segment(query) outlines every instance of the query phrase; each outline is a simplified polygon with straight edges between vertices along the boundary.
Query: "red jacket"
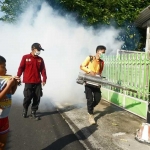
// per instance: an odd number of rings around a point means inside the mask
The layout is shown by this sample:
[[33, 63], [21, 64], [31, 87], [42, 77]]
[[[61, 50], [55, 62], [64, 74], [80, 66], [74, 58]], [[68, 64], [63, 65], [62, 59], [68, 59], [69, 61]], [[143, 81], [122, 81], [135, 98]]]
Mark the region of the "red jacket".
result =
[[19, 76], [19, 78], [22, 74], [23, 72], [23, 82], [26, 83], [41, 83], [41, 74], [43, 78], [43, 82], [46, 82], [47, 77], [46, 72], [46, 70], [44, 62], [42, 58], [38, 56], [34, 56], [31, 54], [26, 54], [28, 55], [24, 55], [22, 58], [20, 65], [18, 69], [17, 76]]

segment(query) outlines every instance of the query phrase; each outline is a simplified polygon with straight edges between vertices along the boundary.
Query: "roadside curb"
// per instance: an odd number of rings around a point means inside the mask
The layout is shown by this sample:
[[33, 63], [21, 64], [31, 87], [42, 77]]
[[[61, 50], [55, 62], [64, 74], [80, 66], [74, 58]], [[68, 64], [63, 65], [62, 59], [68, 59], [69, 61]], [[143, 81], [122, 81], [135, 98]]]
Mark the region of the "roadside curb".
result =
[[[86, 150], [92, 150], [93, 148], [91, 145], [90, 141], [88, 139], [85, 135], [83, 131], [78, 128], [73, 122], [74, 121], [70, 121], [72, 120], [60, 109], [57, 109], [57, 110], [65, 120], [73, 132], [79, 140], [83, 145], [84, 146]], [[99, 150], [101, 149], [96, 149]]]

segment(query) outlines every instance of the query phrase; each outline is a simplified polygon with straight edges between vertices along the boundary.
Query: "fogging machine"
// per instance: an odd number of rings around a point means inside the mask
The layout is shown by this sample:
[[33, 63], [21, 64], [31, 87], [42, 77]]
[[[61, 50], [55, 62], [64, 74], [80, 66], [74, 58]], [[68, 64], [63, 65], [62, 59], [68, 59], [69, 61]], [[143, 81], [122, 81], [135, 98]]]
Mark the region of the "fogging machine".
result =
[[129, 91], [137, 93], [137, 91], [133, 89], [123, 86], [122, 86], [118, 84], [116, 84], [107, 80], [106, 77], [98, 76], [100, 75], [95, 75], [95, 76], [84, 73], [82, 73], [80, 72], [77, 79], [76, 78], [76, 83], [80, 84], [82, 85], [87, 84], [92, 86], [101, 87], [101, 85], [107, 85], [115, 87], [120, 89]]

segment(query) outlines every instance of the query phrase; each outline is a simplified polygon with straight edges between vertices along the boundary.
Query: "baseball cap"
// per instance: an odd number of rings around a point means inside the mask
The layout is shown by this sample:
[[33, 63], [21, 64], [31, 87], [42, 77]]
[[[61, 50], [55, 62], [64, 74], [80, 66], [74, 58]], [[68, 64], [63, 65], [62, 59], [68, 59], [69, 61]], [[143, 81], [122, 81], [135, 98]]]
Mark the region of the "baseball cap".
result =
[[38, 51], [43, 50], [44, 52], [44, 50], [39, 43], [33, 43], [31, 47], [33, 49], [34, 48], [38, 50]]

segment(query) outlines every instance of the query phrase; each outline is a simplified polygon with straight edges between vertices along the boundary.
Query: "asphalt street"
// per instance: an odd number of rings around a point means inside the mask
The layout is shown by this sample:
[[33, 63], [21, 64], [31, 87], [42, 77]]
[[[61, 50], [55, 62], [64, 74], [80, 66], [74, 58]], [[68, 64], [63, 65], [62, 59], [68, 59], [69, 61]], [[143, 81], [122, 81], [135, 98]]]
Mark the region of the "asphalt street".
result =
[[10, 122], [10, 130], [6, 150], [86, 150], [83, 146], [79, 141], [75, 135], [71, 130], [68, 125], [64, 119], [58, 112], [55, 107], [49, 107], [45, 105], [45, 109], [43, 110], [39, 110], [38, 112], [38, 116], [40, 116], [41, 120], [36, 121], [36, 120], [29, 118], [24, 118], [21, 116], [22, 110], [22, 105], [13, 104], [9, 118]]
[[[11, 112], [9, 117], [10, 121], [10, 129], [8, 142], [6, 150], [86, 150], [139, 150], [150, 150], [150, 145], [144, 144], [139, 142], [135, 140], [135, 136], [136, 132], [141, 126], [141, 125], [145, 120], [107, 102], [103, 100], [94, 108], [94, 116], [96, 121], [96, 125], [90, 125], [88, 121], [88, 117], [86, 105], [86, 101], [82, 102], [77, 105], [71, 103], [65, 103], [57, 105], [57, 110], [48, 99], [42, 100], [39, 108], [38, 115], [42, 119], [37, 121], [33, 119], [27, 118], [22, 118], [22, 99], [19, 105], [19, 98], [16, 99], [17, 104], [13, 101]], [[29, 113], [30, 115], [30, 108]]]

